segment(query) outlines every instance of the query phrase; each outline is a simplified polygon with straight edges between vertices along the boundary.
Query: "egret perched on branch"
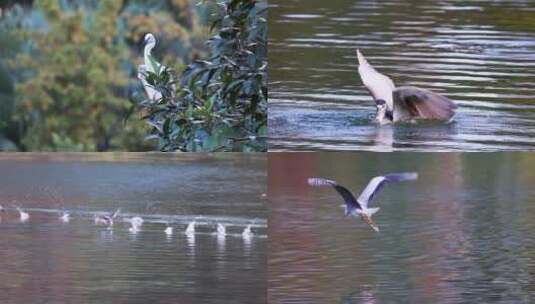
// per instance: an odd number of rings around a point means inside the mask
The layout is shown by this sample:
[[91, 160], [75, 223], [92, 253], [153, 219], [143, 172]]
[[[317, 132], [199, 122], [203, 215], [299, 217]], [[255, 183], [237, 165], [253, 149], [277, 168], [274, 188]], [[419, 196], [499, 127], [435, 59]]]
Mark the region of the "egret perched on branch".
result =
[[[138, 66], [138, 79], [140, 79], [148, 97], [152, 101], [157, 101], [161, 100], [163, 96], [161, 92], [152, 85], [148, 83], [147, 78], [149, 72], [159, 76], [162, 72], [166, 70], [166, 67], [159, 63], [152, 55], [152, 50], [156, 44], [156, 39], [152, 33], [147, 33], [144, 37], [144, 64]], [[174, 85], [173, 90], [174, 92]]]
[[410, 173], [398, 173], [375, 177], [371, 180], [358, 198], [358, 199], [346, 188], [331, 180], [320, 178], [308, 178], [308, 184], [312, 186], [331, 186], [342, 196], [345, 202], [345, 216], [354, 216], [358, 215], [376, 231], [379, 231], [377, 224], [371, 219], [372, 215], [379, 211], [380, 208], [368, 208], [368, 206], [374, 199], [377, 194], [387, 182], [395, 182], [416, 180], [419, 174], [412, 172]]
[[376, 119], [381, 124], [419, 119], [450, 121], [453, 117], [457, 106], [448, 98], [428, 90], [410, 86], [404, 86], [396, 88], [392, 80], [388, 77], [376, 71], [368, 62], [361, 52], [357, 48], [356, 52], [359, 65], [358, 70], [361, 80], [372, 96], [377, 106], [377, 114]]

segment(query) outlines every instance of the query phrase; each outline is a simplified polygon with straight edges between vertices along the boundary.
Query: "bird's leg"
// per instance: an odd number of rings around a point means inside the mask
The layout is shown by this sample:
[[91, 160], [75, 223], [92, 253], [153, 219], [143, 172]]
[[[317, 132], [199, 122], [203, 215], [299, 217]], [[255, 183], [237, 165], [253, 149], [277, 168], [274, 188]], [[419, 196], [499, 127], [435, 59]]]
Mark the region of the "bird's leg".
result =
[[361, 213], [361, 217], [365, 222], [371, 226], [374, 231], [379, 232], [379, 228], [377, 224], [371, 219], [371, 217], [363, 213]]

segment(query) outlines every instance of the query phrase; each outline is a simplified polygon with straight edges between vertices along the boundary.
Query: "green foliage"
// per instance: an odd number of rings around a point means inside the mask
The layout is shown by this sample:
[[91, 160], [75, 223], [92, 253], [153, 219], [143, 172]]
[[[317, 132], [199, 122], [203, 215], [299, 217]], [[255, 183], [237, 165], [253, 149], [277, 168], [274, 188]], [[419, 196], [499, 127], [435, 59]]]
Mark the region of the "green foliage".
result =
[[120, 44], [112, 43], [117, 36], [117, 31], [114, 21], [118, 16], [122, 1], [101, 1], [99, 9], [89, 13], [80, 9], [67, 12], [60, 9], [57, 1], [47, 0], [37, 2], [46, 18], [49, 29], [46, 33], [34, 32], [30, 35], [35, 44], [35, 52], [17, 55], [13, 63], [14, 68], [22, 69], [30, 67], [36, 74], [17, 86], [17, 92], [21, 99], [17, 105], [15, 117], [27, 127], [27, 131], [21, 141], [27, 150], [70, 150], [103, 151], [123, 146], [122, 142], [125, 137], [141, 135], [139, 127], [123, 130], [121, 117], [126, 113], [129, 105], [128, 100], [121, 96], [120, 90], [128, 84], [120, 68], [120, 62], [127, 59], [128, 54]]
[[86, 0], [64, 1], [40, 0], [24, 10], [17, 6], [4, 11], [0, 23], [0, 149], [56, 151], [154, 150], [154, 143], [145, 141], [144, 137], [151, 130], [136, 114], [125, 124], [124, 120], [131, 110], [130, 96], [137, 82], [135, 68], [142, 58], [139, 52], [139, 41], [145, 32], [154, 32], [164, 41], [156, 51], [166, 51], [164, 61], [177, 70], [183, 70], [184, 63], [203, 53], [201, 42], [206, 39], [206, 29], [197, 22], [197, 12], [192, 0], [178, 0], [126, 1], [106, 0], [100, 1]]
[[266, 135], [267, 123], [267, 24], [266, 20], [267, 6], [266, 1], [243, 0], [230, 0], [219, 3], [221, 11], [211, 28], [218, 28], [218, 33], [208, 40], [212, 56], [206, 60], [198, 60], [189, 65], [180, 78], [177, 94], [170, 94], [177, 78], [171, 70], [166, 70], [157, 75], [149, 73], [146, 77], [148, 83], [161, 92], [164, 97], [160, 100], [145, 100], [139, 104], [146, 120], [153, 128], [150, 138], [158, 139], [160, 149], [164, 151], [267, 151]]

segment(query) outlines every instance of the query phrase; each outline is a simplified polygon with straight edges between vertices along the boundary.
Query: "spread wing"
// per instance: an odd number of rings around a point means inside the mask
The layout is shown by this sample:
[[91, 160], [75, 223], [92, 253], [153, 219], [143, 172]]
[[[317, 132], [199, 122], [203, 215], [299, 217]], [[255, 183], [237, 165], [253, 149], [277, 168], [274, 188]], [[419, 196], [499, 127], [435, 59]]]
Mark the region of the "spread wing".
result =
[[423, 119], [446, 120], [450, 120], [454, 115], [457, 107], [451, 100], [446, 97], [425, 89], [416, 88], [416, 87], [405, 86], [396, 88], [393, 92], [394, 108], [394, 121], [401, 121], [413, 119]]
[[388, 108], [392, 109], [392, 92], [395, 88], [393, 81], [389, 77], [378, 72], [370, 65], [359, 50], [357, 50], [357, 56], [359, 63], [358, 71], [360, 76], [363, 83], [374, 99], [375, 101], [380, 100], [384, 100], [387, 104]]
[[112, 219], [114, 219], [118, 216], [120, 212], [120, 208], [118, 208], [111, 216]]
[[368, 184], [359, 197], [358, 201], [365, 209], [372, 202], [376, 196], [384, 186], [386, 184], [390, 182], [398, 182], [402, 181], [417, 180], [418, 174], [414, 172], [408, 173], [398, 173], [390, 174], [383, 176], [374, 177]]
[[342, 186], [331, 180], [320, 178], [309, 178], [307, 183], [311, 186], [321, 187], [322, 186], [330, 186], [334, 188], [343, 198], [346, 204], [346, 213], [351, 210], [356, 208], [358, 209], [362, 209], [360, 205], [355, 198], [351, 192], [346, 188]]

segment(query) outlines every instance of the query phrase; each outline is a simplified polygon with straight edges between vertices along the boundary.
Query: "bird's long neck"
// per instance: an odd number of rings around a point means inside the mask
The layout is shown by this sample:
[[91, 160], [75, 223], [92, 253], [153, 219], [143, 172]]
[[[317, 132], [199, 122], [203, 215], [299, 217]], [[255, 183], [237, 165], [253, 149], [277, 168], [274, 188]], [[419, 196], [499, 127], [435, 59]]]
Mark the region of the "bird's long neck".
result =
[[152, 49], [153, 49], [155, 45], [151, 43], [152, 44], [147, 44], [144, 49], [144, 57], [145, 63], [146, 65], [149, 61], [149, 57], [153, 56], [151, 55]]

